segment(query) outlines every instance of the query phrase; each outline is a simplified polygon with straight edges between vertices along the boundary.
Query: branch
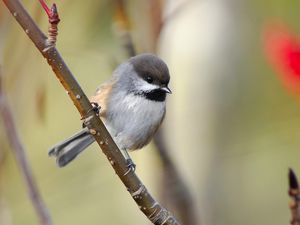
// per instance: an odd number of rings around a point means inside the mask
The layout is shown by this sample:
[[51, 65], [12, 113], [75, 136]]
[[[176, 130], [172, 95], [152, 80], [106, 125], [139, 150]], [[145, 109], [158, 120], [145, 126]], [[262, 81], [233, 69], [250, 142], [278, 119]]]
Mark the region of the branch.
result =
[[25, 150], [18, 135], [16, 127], [14, 122], [13, 115], [1, 86], [1, 70], [0, 73], [0, 115], [2, 118], [5, 130], [11, 146], [22, 176], [23, 176], [30, 199], [38, 217], [41, 225], [52, 225], [52, 222], [46, 206], [43, 201], [36, 183], [26, 155]]
[[292, 217], [290, 223], [293, 225], [299, 225], [300, 223], [300, 192], [298, 183], [297, 178], [295, 174], [292, 169], [289, 169], [289, 175], [288, 173], [289, 183], [289, 196], [290, 196], [292, 200], [289, 205], [289, 209], [290, 207]]
[[175, 218], [152, 197], [146, 188], [132, 169], [128, 174], [128, 170], [126, 162], [123, 156], [102, 122], [93, 109], [91, 104], [65, 63], [57, 50], [54, 46], [50, 48], [47, 44], [46, 37], [40, 30], [24, 8], [18, 0], [3, 0], [9, 10], [38, 49], [45, 58], [64, 87], [80, 114], [85, 123], [93, 135], [115, 171], [141, 210], [153, 224], [160, 225], [179, 225]]

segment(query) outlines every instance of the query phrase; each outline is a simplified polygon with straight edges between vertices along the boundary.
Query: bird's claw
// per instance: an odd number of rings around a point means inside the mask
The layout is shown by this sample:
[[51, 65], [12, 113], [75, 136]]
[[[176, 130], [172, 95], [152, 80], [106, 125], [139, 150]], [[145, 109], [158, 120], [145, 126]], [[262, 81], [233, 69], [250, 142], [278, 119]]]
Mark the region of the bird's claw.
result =
[[98, 103], [95, 102], [91, 102], [92, 108], [93, 111], [98, 115], [99, 115], [101, 107]]
[[136, 168], [136, 164], [130, 159], [126, 159], [126, 164], [128, 169], [125, 173], [124, 176], [128, 174], [130, 172], [134, 172]]

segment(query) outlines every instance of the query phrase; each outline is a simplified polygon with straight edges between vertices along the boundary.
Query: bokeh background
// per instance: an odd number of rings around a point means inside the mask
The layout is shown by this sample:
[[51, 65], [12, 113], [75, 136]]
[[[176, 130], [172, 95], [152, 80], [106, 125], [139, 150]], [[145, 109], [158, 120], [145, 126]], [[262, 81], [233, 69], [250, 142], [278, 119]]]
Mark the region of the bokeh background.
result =
[[[287, 191], [287, 171], [290, 166], [300, 174], [300, 88], [299, 1], [274, 0], [270, 1], [244, 0], [170, 0], [163, 1], [133, 0], [124, 2], [128, 18], [124, 25], [129, 29], [137, 52], [156, 52], [168, 64], [171, 74], [171, 87], [173, 94], [169, 97], [166, 117], [162, 130], [169, 153], [184, 181], [192, 194], [198, 219], [205, 225], [238, 225], [289, 224], [290, 216]], [[13, 111], [18, 130], [43, 197], [50, 211], [55, 225], [108, 224], [150, 224], [147, 219], [140, 211], [115, 174], [96, 144], [66, 168], [60, 169], [56, 166], [54, 160], [48, 157], [47, 151], [52, 145], [70, 135], [81, 127], [80, 117], [47, 63], [1, 2], [0, 7], [0, 61], [4, 87]], [[80, 1], [56, 0], [61, 18], [57, 47], [87, 95], [91, 95], [99, 84], [109, 78], [115, 66], [129, 57], [121, 39], [123, 18], [117, 15], [115, 1], [101, 0]], [[0, 119], [0, 225], [39, 224], [29, 198]], [[169, 188], [161, 185], [164, 179], [160, 157], [152, 143], [143, 150], [131, 154], [137, 166], [137, 172], [152, 194], [160, 201]], [[38, 1], [24, 0], [24, 5], [43, 31], [47, 31], [47, 18]]]

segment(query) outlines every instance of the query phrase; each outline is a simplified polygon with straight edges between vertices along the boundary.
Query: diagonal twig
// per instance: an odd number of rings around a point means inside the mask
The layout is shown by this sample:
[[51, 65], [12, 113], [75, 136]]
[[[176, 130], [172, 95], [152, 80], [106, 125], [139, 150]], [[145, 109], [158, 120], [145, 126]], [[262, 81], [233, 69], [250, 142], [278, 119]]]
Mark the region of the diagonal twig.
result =
[[33, 175], [30, 165], [26, 156], [25, 150], [21, 141], [19, 137], [13, 117], [12, 111], [7, 101], [7, 99], [1, 86], [1, 82], [2, 78], [0, 69], [0, 115], [2, 118], [7, 137], [11, 146], [11, 150], [13, 151], [17, 163], [20, 169], [21, 175], [23, 176], [30, 199], [38, 217], [41, 225], [52, 225], [52, 221], [47, 208], [41, 196]]
[[88, 128], [89, 128], [95, 139], [108, 159], [111, 165], [139, 207], [139, 208], [148, 218], [153, 224], [162, 225], [180, 225], [170, 212], [160, 205], [152, 196], [132, 169], [128, 174], [128, 169], [126, 161], [102, 122], [93, 109], [91, 104], [85, 94], [55, 47], [48, 48], [45, 35], [40, 30], [19, 1], [17, 0], [3, 0], [6, 6], [23, 29], [41, 53], [47, 60], [56, 75], [66, 90]]

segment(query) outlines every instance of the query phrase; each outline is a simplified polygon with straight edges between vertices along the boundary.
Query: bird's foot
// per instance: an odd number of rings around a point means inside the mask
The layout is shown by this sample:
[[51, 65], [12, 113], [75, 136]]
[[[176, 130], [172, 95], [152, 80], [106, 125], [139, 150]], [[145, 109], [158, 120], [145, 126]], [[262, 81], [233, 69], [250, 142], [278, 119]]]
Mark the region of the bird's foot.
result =
[[135, 172], [136, 166], [134, 162], [133, 163], [132, 159], [126, 159], [126, 162], [128, 170], [125, 172], [123, 176], [125, 176], [131, 172]]
[[126, 164], [128, 169], [124, 174], [124, 176], [131, 172], [135, 172], [136, 166], [135, 164], [128, 153], [126, 149], [121, 149], [121, 153], [122, 153], [126, 161]]
[[99, 115], [101, 107], [98, 103], [95, 102], [91, 102], [92, 108], [93, 111], [98, 115]]
[[126, 160], [127, 167], [128, 169], [133, 171], [134, 172], [136, 168], [136, 164], [133, 162], [131, 158]]

